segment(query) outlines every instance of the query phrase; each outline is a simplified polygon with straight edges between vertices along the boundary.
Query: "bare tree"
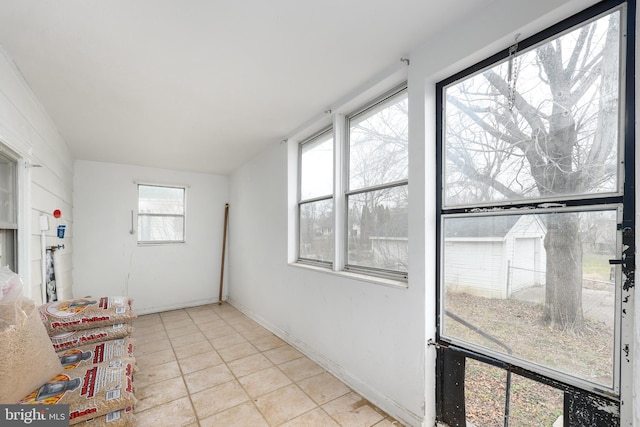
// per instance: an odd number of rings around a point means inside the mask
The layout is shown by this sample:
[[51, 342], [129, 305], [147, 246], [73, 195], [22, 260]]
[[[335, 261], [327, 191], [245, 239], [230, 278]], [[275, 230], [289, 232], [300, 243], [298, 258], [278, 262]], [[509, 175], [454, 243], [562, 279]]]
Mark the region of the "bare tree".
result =
[[[446, 204], [478, 204], [504, 200], [523, 201], [539, 198], [548, 199], [615, 191], [617, 177], [619, 16], [616, 12], [561, 36], [530, 51], [513, 55], [505, 62], [447, 88], [446, 139]], [[544, 316], [548, 323], [561, 328], [579, 328], [583, 322], [582, 305], [582, 251], [578, 214], [545, 215], [547, 231], [544, 243], [547, 255], [545, 309]]]

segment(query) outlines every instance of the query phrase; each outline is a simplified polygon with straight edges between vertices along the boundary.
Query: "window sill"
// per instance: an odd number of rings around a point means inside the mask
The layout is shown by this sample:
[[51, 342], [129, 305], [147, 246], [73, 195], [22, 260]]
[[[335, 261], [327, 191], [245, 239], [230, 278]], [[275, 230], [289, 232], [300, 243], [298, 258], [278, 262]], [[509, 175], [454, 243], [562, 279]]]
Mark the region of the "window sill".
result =
[[342, 271], [335, 271], [328, 268], [296, 262], [289, 263], [289, 266], [309, 270], [316, 271], [322, 273], [350, 279], [372, 283], [378, 285], [399, 289], [408, 289], [408, 282], [399, 280], [388, 279], [364, 274]]

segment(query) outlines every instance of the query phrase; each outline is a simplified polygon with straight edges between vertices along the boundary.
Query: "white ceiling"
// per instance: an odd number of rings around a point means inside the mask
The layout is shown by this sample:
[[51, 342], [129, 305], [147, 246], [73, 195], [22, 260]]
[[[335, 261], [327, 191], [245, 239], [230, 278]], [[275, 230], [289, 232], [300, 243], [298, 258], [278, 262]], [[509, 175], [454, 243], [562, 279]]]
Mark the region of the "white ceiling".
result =
[[323, 1], [277, 0], [1, 0], [0, 5], [0, 41], [58, 127], [76, 159], [122, 163], [226, 175], [273, 142], [277, 142], [373, 76], [392, 65], [431, 35], [476, 9], [487, 5], [492, 0], [327, 0]]

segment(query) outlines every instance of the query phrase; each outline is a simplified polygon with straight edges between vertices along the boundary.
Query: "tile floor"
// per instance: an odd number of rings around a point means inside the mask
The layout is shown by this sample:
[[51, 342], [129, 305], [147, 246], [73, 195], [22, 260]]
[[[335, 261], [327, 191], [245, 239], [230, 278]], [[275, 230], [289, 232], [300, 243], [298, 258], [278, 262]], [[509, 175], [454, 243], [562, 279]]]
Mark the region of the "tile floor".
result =
[[401, 426], [399, 422], [388, 416], [302, 354], [228, 304], [197, 307], [141, 316], [134, 320], [136, 344], [135, 352], [139, 370], [136, 375], [136, 426], [171, 427], [181, 426], [220, 427], [301, 426], [307, 427], [324, 426]]

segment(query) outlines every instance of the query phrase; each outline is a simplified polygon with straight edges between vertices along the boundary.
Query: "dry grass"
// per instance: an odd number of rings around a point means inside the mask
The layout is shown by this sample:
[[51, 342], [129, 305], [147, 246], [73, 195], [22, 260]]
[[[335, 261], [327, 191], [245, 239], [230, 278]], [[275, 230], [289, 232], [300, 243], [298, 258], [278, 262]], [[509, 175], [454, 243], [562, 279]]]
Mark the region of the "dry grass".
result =
[[[513, 355], [608, 387], [612, 384], [613, 331], [602, 322], [587, 321], [580, 331], [567, 330], [563, 331], [546, 326], [542, 321], [542, 306], [515, 300], [490, 299], [463, 294], [448, 293], [447, 298], [447, 309], [463, 318], [508, 345], [513, 351]], [[506, 371], [471, 360], [467, 366], [465, 387], [467, 419], [477, 426], [504, 426]], [[510, 402], [510, 426], [551, 426], [562, 412], [563, 399], [561, 391], [513, 374]], [[506, 350], [459, 323], [446, 318], [446, 335], [461, 338], [501, 352]]]

